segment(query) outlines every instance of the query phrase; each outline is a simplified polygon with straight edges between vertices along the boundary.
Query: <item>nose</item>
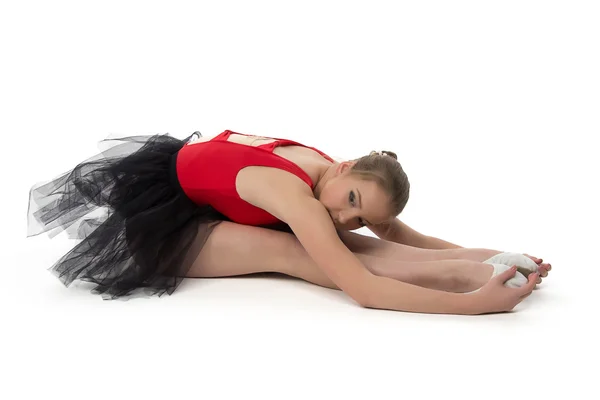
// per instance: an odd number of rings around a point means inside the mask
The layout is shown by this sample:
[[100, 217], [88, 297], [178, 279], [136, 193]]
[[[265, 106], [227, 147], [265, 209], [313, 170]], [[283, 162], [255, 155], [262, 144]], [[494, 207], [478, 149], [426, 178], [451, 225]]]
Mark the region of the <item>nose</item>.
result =
[[343, 212], [339, 212], [337, 217], [337, 221], [341, 224], [345, 224], [348, 220], [347, 214]]

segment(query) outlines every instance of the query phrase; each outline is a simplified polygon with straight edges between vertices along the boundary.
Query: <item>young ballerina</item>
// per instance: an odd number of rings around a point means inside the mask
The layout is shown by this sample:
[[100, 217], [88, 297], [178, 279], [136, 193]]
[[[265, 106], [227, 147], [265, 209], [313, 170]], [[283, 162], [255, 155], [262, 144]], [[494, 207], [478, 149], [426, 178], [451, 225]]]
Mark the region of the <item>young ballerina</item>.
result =
[[[477, 314], [508, 311], [525, 298], [548, 272], [551, 266], [532, 256], [482, 249], [465, 249], [447, 242], [419, 234], [397, 219], [409, 198], [409, 181], [393, 152], [373, 153], [357, 160], [338, 162], [317, 149], [286, 139], [260, 137], [227, 130], [212, 138], [201, 137], [197, 132], [182, 141], [168, 135], [138, 136], [115, 139], [123, 142], [79, 164], [72, 170], [45, 184], [37, 184], [30, 190], [27, 237], [49, 231], [52, 237], [66, 229], [70, 237], [82, 240], [50, 268], [67, 287], [76, 279], [96, 283], [93, 291], [111, 299], [131, 297], [135, 294], [172, 294], [184, 277], [223, 277], [265, 272], [276, 272], [294, 276], [325, 287], [340, 289], [363, 307], [429, 313]], [[370, 228], [380, 239], [349, 232], [362, 226]], [[95, 218], [89, 215], [102, 207], [108, 212]], [[512, 271], [508, 265], [516, 265], [520, 272]]]

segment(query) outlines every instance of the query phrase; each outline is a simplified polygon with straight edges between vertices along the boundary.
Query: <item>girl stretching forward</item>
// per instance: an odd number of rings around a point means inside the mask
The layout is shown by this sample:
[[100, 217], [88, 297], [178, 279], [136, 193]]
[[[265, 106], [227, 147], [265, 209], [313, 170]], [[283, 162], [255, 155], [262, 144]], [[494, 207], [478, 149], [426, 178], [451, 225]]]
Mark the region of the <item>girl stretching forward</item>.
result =
[[[64, 230], [73, 238], [82, 240], [49, 269], [68, 287], [75, 279], [96, 283], [93, 291], [106, 299], [129, 298], [136, 294], [157, 295], [172, 294], [184, 277], [222, 277], [264, 272], [276, 272], [300, 278], [325, 287], [342, 290], [362, 307], [426, 313], [477, 314], [510, 311], [530, 293], [552, 267], [533, 256], [482, 249], [467, 249], [418, 233], [397, 219], [409, 199], [409, 181], [393, 152], [372, 153], [357, 160], [337, 162], [319, 150], [291, 140], [255, 136], [226, 130], [214, 138], [204, 138], [197, 132], [183, 140], [164, 135], [136, 136], [114, 139], [122, 142], [79, 164], [72, 170], [45, 184], [37, 184], [30, 189], [27, 237], [46, 232], [52, 237]], [[369, 227], [380, 239], [349, 232], [362, 226]], [[89, 214], [101, 208], [108, 212], [94, 217]]]

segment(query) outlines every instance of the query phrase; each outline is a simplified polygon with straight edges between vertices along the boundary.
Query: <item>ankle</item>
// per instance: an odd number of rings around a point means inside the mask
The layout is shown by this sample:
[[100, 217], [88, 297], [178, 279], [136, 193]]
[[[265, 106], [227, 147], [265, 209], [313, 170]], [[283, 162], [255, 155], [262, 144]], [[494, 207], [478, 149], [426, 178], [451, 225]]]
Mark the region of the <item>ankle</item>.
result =
[[462, 248], [458, 249], [449, 249], [446, 255], [448, 259], [458, 259], [469, 260], [482, 263], [487, 260], [503, 252], [482, 248]]
[[488, 282], [489, 282], [493, 274], [494, 269], [494, 265], [477, 262], [473, 262], [469, 264], [470, 273], [465, 276], [464, 277], [460, 290], [462, 293], [474, 291], [481, 288], [483, 286]]

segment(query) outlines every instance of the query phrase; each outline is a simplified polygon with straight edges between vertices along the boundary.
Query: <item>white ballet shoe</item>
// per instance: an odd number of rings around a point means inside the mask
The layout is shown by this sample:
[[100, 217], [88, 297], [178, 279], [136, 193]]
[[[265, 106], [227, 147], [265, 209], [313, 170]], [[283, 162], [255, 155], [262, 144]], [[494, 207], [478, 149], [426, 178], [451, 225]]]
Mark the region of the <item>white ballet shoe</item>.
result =
[[[527, 284], [528, 280], [525, 276], [518, 271], [516, 271], [514, 276], [506, 281], [504, 284], [504, 286], [512, 288], [517, 288], [521, 287], [526, 284]], [[496, 276], [506, 271], [512, 267], [507, 265], [494, 263], [489, 263], [494, 267], [492, 275], [490, 278], [490, 280]], [[480, 288], [468, 293], [472, 293], [476, 292], [480, 290]]]
[[518, 271], [525, 276], [527, 276], [531, 273], [535, 272], [539, 272], [538, 265], [532, 260], [528, 257], [522, 254], [509, 252], [504, 252], [496, 255], [485, 261], [483, 263], [494, 264], [492, 263], [502, 264], [510, 266], [516, 265]]

